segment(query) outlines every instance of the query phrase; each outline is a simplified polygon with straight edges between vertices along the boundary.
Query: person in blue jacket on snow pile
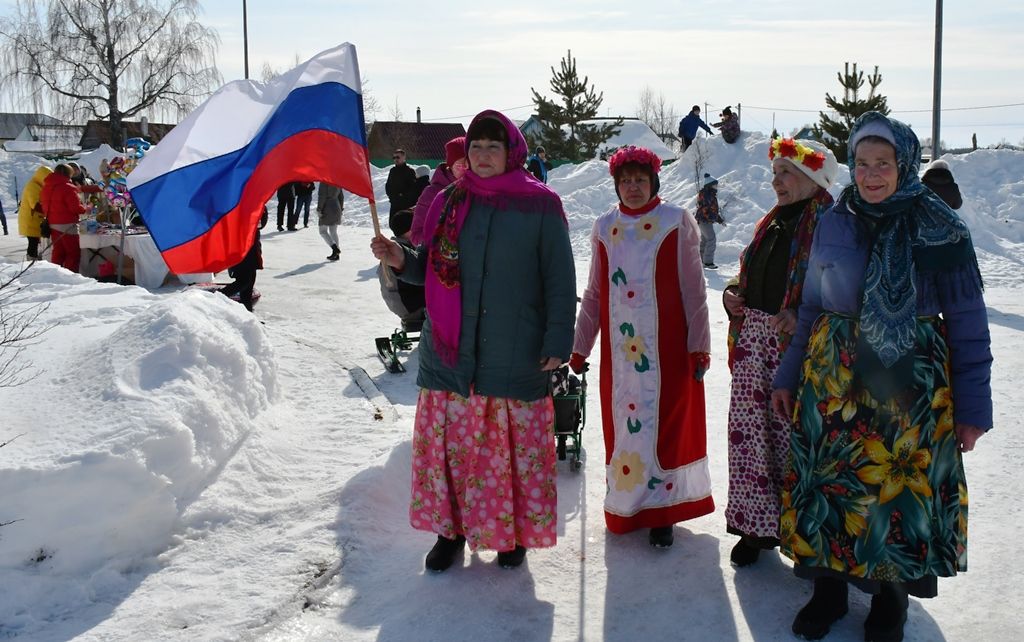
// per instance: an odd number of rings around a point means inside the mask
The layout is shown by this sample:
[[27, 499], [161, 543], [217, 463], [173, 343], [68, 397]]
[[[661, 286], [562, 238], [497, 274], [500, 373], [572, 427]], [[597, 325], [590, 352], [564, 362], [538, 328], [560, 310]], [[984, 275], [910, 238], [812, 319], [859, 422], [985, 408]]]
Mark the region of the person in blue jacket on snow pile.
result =
[[682, 119], [679, 124], [678, 134], [682, 142], [681, 151], [685, 152], [695, 139], [699, 128], [705, 129], [709, 136], [714, 136], [713, 132], [704, 121], [700, 118], [700, 106], [694, 105], [690, 113]]

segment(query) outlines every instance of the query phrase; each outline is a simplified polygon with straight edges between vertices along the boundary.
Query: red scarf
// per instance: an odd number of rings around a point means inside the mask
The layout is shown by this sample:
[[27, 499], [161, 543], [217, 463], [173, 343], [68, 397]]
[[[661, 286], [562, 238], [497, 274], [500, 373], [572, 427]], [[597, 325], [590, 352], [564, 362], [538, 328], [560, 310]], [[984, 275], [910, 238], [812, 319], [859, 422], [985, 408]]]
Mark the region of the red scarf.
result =
[[[833, 197], [825, 190], [820, 187], [801, 212], [790, 249], [788, 267], [789, 277], [780, 310], [797, 308], [801, 300], [802, 290], [815, 228], [821, 214], [833, 204]], [[741, 254], [738, 293], [744, 297], [747, 284], [749, 262], [756, 253], [779, 209], [776, 204], [757, 224], [751, 242]], [[728, 364], [731, 370], [733, 363], [733, 353], [745, 315], [730, 319], [728, 339]], [[779, 338], [781, 350], [785, 350], [791, 338], [789, 334], [780, 333]]]

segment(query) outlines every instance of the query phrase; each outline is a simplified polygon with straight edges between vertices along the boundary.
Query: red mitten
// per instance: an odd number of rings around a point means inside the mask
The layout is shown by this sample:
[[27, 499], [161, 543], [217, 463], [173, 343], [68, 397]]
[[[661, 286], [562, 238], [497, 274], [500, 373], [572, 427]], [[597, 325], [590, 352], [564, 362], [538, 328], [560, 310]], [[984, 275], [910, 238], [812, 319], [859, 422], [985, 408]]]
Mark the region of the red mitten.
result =
[[586, 366], [585, 357], [579, 353], [573, 352], [568, 363], [571, 370], [577, 374], [582, 374]]
[[695, 365], [694, 378], [698, 381], [702, 381], [703, 377], [710, 367], [710, 354], [703, 352], [690, 353], [690, 357]]

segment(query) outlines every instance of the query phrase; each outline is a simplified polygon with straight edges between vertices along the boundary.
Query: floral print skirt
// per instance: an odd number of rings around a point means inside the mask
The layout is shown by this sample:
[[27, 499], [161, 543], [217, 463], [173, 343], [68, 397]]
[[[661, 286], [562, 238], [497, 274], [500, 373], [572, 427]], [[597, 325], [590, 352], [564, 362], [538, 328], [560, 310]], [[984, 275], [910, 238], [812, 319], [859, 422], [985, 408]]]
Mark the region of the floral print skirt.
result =
[[777, 545], [781, 493], [788, 456], [790, 432], [789, 424], [780, 420], [771, 407], [772, 382], [780, 363], [781, 353], [778, 334], [770, 325], [771, 315], [764, 311], [748, 308], [733, 353], [731, 392], [728, 421], [728, 452], [729, 474], [728, 501], [725, 513], [728, 532], [750, 538], [769, 546]]
[[553, 402], [550, 397], [528, 402], [504, 398], [475, 395], [466, 398], [456, 393], [422, 389], [419, 395], [413, 439], [410, 523], [414, 528], [433, 532], [450, 539], [464, 534], [472, 550], [482, 549], [510, 551], [519, 545], [529, 548], [551, 547], [556, 544], [556, 463]]
[[906, 386], [888, 399], [876, 399], [861, 382], [856, 365], [858, 325], [855, 319], [824, 313], [813, 326], [804, 361], [782, 499], [780, 534], [783, 552], [795, 561], [797, 574], [808, 577], [825, 570], [853, 581], [906, 583], [917, 596], [912, 586], [966, 570], [968, 497], [960, 452], [956, 443], [950, 385], [950, 365], [943, 323], [936, 317], [918, 318], [912, 373]]

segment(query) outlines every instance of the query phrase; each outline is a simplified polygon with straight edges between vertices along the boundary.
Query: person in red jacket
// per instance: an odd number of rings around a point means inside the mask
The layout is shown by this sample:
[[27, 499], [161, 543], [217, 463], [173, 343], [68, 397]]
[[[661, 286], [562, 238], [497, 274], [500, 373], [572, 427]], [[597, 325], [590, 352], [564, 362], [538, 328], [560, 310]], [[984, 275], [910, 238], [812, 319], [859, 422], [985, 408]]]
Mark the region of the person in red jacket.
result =
[[51, 259], [53, 263], [60, 265], [73, 272], [78, 273], [80, 264], [80, 248], [78, 234], [78, 217], [87, 210], [79, 197], [80, 191], [71, 181], [72, 170], [67, 164], [59, 164], [44, 185], [43, 198], [43, 210], [51, 231], [52, 255]]

